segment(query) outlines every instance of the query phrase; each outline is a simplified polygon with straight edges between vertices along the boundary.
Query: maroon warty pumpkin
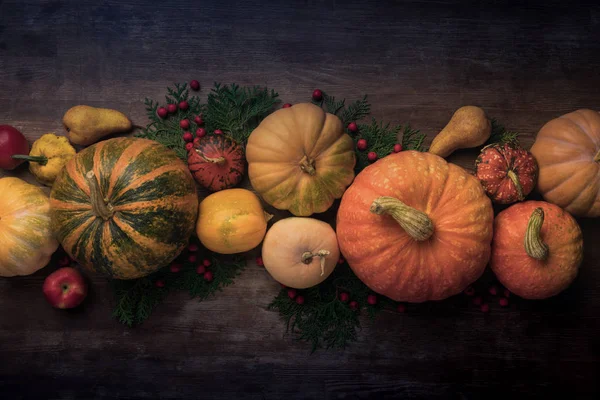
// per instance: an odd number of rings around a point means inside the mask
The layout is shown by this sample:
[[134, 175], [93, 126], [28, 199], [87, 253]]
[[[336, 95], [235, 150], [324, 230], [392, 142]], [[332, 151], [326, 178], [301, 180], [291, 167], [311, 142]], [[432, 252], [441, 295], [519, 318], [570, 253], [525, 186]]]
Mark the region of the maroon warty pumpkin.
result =
[[481, 183], [486, 193], [493, 202], [500, 204], [509, 204], [524, 200], [536, 185], [538, 173], [538, 166], [534, 157], [530, 152], [512, 144], [493, 144], [483, 148], [476, 161], [476, 176]]
[[245, 157], [243, 149], [238, 143], [228, 136], [222, 135], [208, 135], [194, 141], [193, 148], [188, 151], [188, 166], [196, 181], [202, 186], [213, 192], [233, 187], [240, 183], [245, 172]]

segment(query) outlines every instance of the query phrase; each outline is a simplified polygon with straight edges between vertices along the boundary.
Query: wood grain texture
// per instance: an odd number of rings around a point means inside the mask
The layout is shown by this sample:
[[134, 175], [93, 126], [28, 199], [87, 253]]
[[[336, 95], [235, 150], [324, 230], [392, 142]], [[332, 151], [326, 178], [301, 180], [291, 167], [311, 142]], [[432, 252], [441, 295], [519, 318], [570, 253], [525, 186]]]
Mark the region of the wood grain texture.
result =
[[[0, 121], [21, 129], [31, 142], [46, 132], [62, 132], [61, 117], [71, 105], [85, 104], [115, 108], [127, 113], [139, 126], [146, 123], [143, 98], [162, 99], [167, 85], [198, 78], [206, 89], [214, 82], [267, 85], [277, 90], [284, 102], [306, 101], [315, 87], [351, 100], [368, 93], [374, 117], [411, 125], [428, 135], [428, 144], [460, 105], [479, 105], [509, 128], [523, 133], [523, 145], [530, 147], [539, 128], [553, 117], [584, 107], [600, 110], [600, 7], [596, 1], [578, 2], [578, 7], [554, 0], [525, 5], [519, 2], [375, 1], [322, 2], [190, 1], [147, 2], [139, 0], [99, 1], [0, 0]], [[308, 346], [291, 340], [277, 314], [265, 309], [278, 287], [261, 268], [251, 264], [234, 285], [201, 304], [184, 294], [171, 295], [144, 325], [129, 330], [111, 318], [112, 295], [104, 278], [91, 277], [92, 290], [83, 310], [68, 313], [51, 309], [40, 292], [47, 268], [29, 277], [0, 280], [0, 392], [3, 398], [87, 399], [162, 398], [314, 399], [421, 398], [475, 399], [490, 396], [596, 398], [600, 392], [600, 249], [595, 244], [600, 238], [599, 221], [582, 218], [586, 254], [580, 275], [570, 289], [553, 299], [539, 302], [512, 300], [508, 310], [493, 304], [491, 314], [483, 315], [460, 296], [441, 302], [408, 307], [407, 314], [383, 313], [374, 323], [364, 319], [358, 342], [345, 351], [319, 352], [310, 356]], [[448, 159], [472, 170], [476, 151], [459, 151]], [[24, 167], [11, 174], [33, 181]]]

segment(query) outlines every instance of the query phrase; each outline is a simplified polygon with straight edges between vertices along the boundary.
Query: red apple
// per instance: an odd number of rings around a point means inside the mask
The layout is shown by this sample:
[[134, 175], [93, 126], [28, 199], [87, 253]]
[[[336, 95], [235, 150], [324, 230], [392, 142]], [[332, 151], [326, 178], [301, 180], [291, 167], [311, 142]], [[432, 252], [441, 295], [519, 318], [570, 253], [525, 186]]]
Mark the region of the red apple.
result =
[[87, 285], [82, 275], [77, 269], [70, 267], [65, 267], [57, 270], [50, 274], [45, 280], [43, 286], [43, 292], [48, 302], [54, 307], [61, 309], [73, 308], [81, 304], [87, 295]]
[[28, 143], [24, 135], [20, 131], [13, 127], [8, 125], [0, 125], [0, 169], [9, 170], [13, 170], [25, 160], [12, 158], [13, 155], [23, 155], [27, 156], [29, 154], [30, 148]]

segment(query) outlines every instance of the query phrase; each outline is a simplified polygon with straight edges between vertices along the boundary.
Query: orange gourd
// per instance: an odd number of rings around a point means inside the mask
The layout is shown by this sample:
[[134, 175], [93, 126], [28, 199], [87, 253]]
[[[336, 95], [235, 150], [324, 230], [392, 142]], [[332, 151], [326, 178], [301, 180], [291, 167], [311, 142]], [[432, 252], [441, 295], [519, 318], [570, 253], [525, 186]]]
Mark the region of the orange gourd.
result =
[[353, 139], [344, 132], [341, 121], [337, 116], [324, 112], [322, 108], [310, 103], [300, 103], [288, 108], [278, 110], [266, 117], [249, 137], [246, 149], [249, 179], [254, 190], [269, 204], [278, 209], [288, 210], [296, 216], [307, 216], [325, 211], [331, 207], [335, 199], [339, 199], [354, 177], [354, 167], [356, 162]]
[[327, 223], [313, 218], [291, 217], [277, 221], [267, 232], [262, 247], [262, 260], [267, 271], [275, 280], [288, 287], [299, 289], [309, 288], [323, 282], [334, 270], [339, 259], [339, 249], [334, 229]]
[[493, 227], [493, 207], [477, 179], [462, 168], [446, 161], [437, 155], [412, 151], [406, 151], [384, 157], [359, 173], [342, 198], [337, 217], [337, 234], [341, 252], [354, 272], [369, 288], [396, 301], [419, 302], [444, 299], [460, 292], [482, 275], [490, 256]]
[[200, 202], [199, 209], [199, 214], [196, 226], [196, 232], [202, 244], [209, 250], [222, 254], [235, 254], [251, 250], [260, 244], [265, 235], [268, 221], [272, 216], [264, 211], [259, 198], [251, 191], [239, 188], [227, 189], [213, 193]]
[[30, 275], [46, 266], [59, 245], [52, 233], [51, 229], [50, 206], [48, 197], [39, 187], [14, 177], [0, 178], [0, 277], [8, 277], [22, 275]]
[[559, 206], [575, 216], [586, 217], [600, 217], [600, 112], [586, 109], [582, 109], [564, 115], [547, 122], [539, 131], [531, 150], [539, 166], [539, 174], [537, 188], [545, 200]]
[[495, 219], [494, 234], [490, 267], [504, 286], [519, 296], [529, 299], [542, 299], [553, 296], [567, 288], [575, 278], [583, 258], [583, 241], [580, 227], [571, 215], [556, 205], [541, 201], [527, 201], [522, 203], [518, 203], [500, 212]]

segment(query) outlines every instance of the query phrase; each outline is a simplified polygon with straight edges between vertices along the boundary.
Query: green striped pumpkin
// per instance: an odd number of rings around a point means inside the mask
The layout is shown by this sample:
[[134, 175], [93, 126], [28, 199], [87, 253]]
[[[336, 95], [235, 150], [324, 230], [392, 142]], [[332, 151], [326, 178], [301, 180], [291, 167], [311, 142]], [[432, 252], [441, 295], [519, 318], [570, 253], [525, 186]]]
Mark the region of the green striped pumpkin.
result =
[[132, 279], [147, 275], [166, 265], [181, 253], [194, 230], [198, 211], [198, 199], [194, 180], [185, 163], [172, 151], [158, 142], [140, 138], [122, 137], [102, 141], [84, 149], [71, 159], [61, 171], [53, 185], [50, 195], [51, 223], [53, 231], [67, 253], [86, 268], [116, 279]]

